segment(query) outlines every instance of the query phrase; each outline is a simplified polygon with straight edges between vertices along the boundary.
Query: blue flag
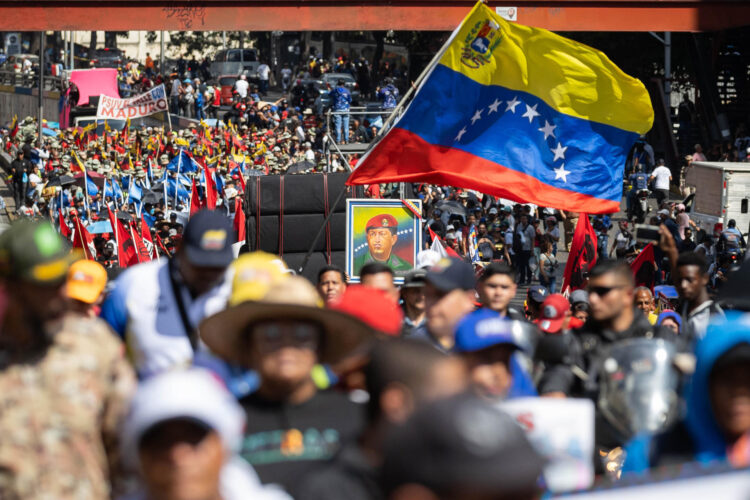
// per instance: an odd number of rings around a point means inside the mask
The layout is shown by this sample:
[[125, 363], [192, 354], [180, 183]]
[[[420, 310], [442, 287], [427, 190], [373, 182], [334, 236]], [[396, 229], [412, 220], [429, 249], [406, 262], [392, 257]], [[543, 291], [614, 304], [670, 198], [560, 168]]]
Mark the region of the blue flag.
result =
[[177, 185], [177, 196], [179, 201], [185, 201], [189, 200], [190, 196], [190, 192], [183, 186], [176, 183], [175, 179], [168, 179], [166, 182], [166, 187], [167, 195], [169, 200], [174, 200], [175, 196], [175, 189]]
[[137, 180], [130, 183], [128, 193], [129, 201], [141, 201], [143, 193], [142, 187], [138, 184]]
[[92, 179], [87, 176], [86, 175], [86, 180], [88, 195], [90, 196], [94, 196], [98, 194], [99, 193], [99, 189], [98, 188]]
[[183, 173], [199, 171], [200, 167], [199, 164], [192, 158], [188, 154], [188, 153], [181, 149], [179, 154], [169, 163], [166, 170]]

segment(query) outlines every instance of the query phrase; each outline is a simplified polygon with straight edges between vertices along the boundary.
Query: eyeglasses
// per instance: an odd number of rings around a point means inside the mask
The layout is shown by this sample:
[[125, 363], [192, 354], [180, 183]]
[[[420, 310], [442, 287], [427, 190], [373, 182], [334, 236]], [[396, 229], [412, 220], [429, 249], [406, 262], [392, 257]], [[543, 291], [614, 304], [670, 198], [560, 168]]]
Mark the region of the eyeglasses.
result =
[[264, 349], [268, 351], [277, 350], [285, 346], [291, 346], [306, 349], [314, 350], [318, 348], [321, 330], [318, 325], [304, 323], [290, 322], [285, 322], [273, 323], [269, 322], [259, 324], [255, 326], [255, 332], [257, 336], [262, 342]]
[[614, 290], [619, 289], [625, 288], [625, 285], [615, 285], [617, 286], [605, 287], [607, 286], [589, 287], [589, 294], [595, 294], [600, 297], [604, 297]]

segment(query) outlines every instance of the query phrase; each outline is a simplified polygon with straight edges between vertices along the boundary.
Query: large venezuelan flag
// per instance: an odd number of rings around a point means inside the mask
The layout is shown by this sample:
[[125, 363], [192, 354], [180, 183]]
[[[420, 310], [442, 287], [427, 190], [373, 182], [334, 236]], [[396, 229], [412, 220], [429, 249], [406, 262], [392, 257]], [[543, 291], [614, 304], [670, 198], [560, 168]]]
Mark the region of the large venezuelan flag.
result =
[[403, 115], [377, 145], [362, 158], [347, 182], [351, 185], [390, 182], [427, 182], [475, 189], [488, 194], [567, 210], [591, 213], [617, 212], [621, 200], [623, 170], [628, 152], [639, 134], [647, 132], [653, 124], [653, 112], [649, 96], [642, 83], [624, 73], [601, 52], [548, 31], [507, 22], [480, 1], [452, 35], [449, 47], [431, 73], [426, 77]]

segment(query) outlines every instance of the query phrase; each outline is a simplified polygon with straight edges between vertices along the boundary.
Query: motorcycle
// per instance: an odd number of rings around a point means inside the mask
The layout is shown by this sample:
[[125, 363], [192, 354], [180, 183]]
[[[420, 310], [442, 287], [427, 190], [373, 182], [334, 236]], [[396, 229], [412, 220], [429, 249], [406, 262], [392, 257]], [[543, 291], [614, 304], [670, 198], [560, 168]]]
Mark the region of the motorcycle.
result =
[[632, 216], [639, 224], [644, 222], [650, 210], [648, 199], [651, 192], [647, 189], [641, 189], [635, 192], [635, 200], [633, 204], [632, 212], [633, 212]]

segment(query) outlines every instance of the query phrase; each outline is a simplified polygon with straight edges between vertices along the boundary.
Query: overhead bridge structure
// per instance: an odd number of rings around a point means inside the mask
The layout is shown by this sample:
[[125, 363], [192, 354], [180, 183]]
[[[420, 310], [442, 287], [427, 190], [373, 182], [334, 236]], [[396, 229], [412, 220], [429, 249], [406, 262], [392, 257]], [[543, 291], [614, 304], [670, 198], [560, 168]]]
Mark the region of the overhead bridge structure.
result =
[[[261, 31], [284, 30], [293, 31], [412, 30], [453, 30], [475, 2], [470, 0], [171, 0], [0, 0], [0, 31], [78, 30], [83, 31], [166, 30], [189, 31], [234, 30]], [[487, 2], [489, 6], [505, 9], [520, 23], [560, 31], [646, 31], [705, 32], [750, 25], [750, 0], [503, 0]]]

